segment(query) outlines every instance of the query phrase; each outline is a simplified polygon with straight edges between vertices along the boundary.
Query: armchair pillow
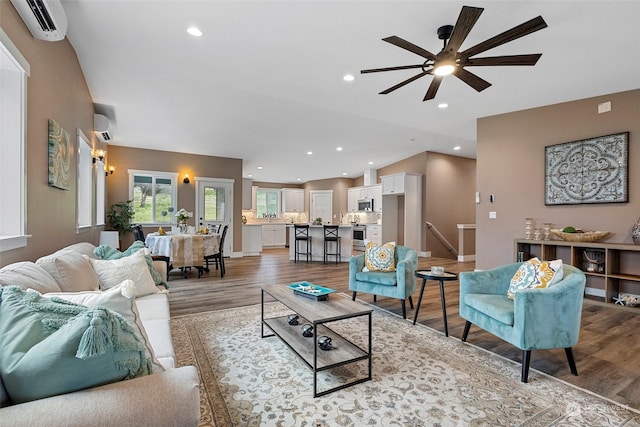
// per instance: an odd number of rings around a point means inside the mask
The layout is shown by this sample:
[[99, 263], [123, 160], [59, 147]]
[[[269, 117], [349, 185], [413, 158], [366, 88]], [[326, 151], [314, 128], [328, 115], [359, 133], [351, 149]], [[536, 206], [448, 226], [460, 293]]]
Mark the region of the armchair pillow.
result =
[[151, 373], [151, 362], [145, 355], [145, 348], [131, 327], [123, 317], [103, 307], [92, 309], [73, 303], [47, 298], [32, 290], [23, 290], [17, 286], [0, 288], [0, 375], [6, 391], [13, 403], [20, 403], [145, 375]]
[[512, 278], [507, 293], [508, 298], [514, 300], [516, 291], [521, 289], [540, 288], [546, 288], [562, 280], [563, 276], [562, 259], [551, 261], [541, 261], [537, 258], [534, 258], [522, 263]]
[[365, 266], [362, 271], [377, 272], [392, 272], [396, 271], [395, 258], [395, 242], [386, 243], [380, 246], [373, 242], [368, 242], [365, 249]]

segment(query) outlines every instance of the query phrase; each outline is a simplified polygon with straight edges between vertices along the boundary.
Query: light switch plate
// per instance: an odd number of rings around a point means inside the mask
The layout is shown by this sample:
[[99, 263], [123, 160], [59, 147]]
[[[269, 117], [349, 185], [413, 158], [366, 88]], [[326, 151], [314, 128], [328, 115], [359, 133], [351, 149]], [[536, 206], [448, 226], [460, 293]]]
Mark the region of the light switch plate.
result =
[[490, 211], [489, 214], [489, 218], [492, 219], [496, 219], [497, 217], [496, 212], [494, 211]]
[[475, 203], [478, 204], [480, 203], [480, 192], [476, 192], [475, 195]]

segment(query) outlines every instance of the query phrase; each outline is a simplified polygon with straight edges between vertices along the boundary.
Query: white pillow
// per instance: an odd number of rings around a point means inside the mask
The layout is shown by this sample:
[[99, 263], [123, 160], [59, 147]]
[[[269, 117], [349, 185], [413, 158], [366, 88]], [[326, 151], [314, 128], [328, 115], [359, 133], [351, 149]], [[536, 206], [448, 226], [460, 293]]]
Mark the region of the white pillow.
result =
[[71, 302], [84, 305], [90, 308], [105, 307], [123, 316], [134, 330], [139, 339], [144, 343], [146, 350], [146, 356], [152, 360], [152, 368], [153, 372], [162, 372], [164, 369], [156, 357], [154, 351], [142, 322], [139, 312], [133, 298], [136, 292], [136, 287], [132, 280], [126, 280], [119, 284], [105, 291], [67, 292], [54, 292], [43, 295], [50, 298], [56, 297]]
[[139, 251], [127, 257], [114, 260], [101, 260], [90, 258], [84, 255], [90, 262], [98, 277], [100, 284], [100, 289], [105, 290], [118, 285], [125, 280], [130, 279], [135, 283], [136, 289], [136, 297], [142, 296], [159, 292], [156, 287], [147, 265], [143, 251]]
[[44, 269], [55, 279], [62, 291], [75, 292], [98, 290], [99, 286], [98, 279], [93, 271], [89, 262], [84, 258], [87, 256], [71, 250], [60, 250], [53, 254], [38, 259], [35, 263]]

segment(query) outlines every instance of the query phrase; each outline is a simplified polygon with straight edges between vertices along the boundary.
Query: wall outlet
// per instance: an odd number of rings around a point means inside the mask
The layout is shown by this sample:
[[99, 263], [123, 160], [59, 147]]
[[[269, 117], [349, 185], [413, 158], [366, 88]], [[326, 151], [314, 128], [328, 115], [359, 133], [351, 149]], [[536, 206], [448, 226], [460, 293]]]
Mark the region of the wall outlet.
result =
[[494, 211], [490, 211], [489, 214], [489, 218], [492, 219], [496, 219], [497, 217], [496, 212]]

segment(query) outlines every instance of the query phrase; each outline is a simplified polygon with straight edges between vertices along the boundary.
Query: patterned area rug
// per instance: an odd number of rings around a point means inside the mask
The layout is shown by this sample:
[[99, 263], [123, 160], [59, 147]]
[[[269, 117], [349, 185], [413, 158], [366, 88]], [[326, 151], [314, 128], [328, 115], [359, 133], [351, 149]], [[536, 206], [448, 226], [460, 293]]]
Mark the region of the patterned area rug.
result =
[[[532, 370], [527, 385], [520, 382], [520, 365], [453, 338], [447, 338], [430, 328], [412, 323], [386, 311], [373, 307], [373, 380], [313, 399], [313, 375], [309, 368], [285, 345], [276, 337], [260, 338], [260, 305], [172, 318], [171, 324], [178, 365], [196, 365], [199, 371], [201, 382], [201, 426], [432, 426], [502, 425], [519, 426], [640, 426], [639, 413]], [[366, 362], [327, 371], [317, 381], [322, 388], [366, 373]], [[366, 347], [367, 329], [366, 319], [352, 319], [331, 324], [332, 328]], [[280, 303], [270, 303], [264, 306], [267, 316], [289, 313]]]

